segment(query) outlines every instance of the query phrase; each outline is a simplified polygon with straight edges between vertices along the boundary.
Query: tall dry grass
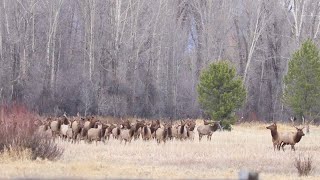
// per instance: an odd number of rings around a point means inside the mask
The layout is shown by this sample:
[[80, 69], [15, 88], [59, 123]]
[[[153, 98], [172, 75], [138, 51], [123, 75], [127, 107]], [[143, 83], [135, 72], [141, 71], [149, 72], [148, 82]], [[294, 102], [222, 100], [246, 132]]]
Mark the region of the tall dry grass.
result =
[[[315, 126], [311, 126], [309, 135], [304, 136], [301, 141], [296, 146], [296, 152], [291, 151], [287, 146], [285, 152], [280, 151], [274, 152], [271, 140], [270, 131], [266, 129], [267, 124], [260, 124], [250, 125], [236, 125], [233, 131], [229, 132], [215, 132], [212, 137], [212, 142], [205, 139], [199, 143], [196, 137], [196, 141], [170, 141], [165, 144], [157, 145], [156, 141], [144, 142], [142, 140], [134, 141], [128, 145], [121, 144], [118, 140], [111, 140], [105, 144], [101, 143], [97, 145], [84, 143], [74, 144], [59, 141], [59, 145], [65, 147], [65, 151], [60, 160], [54, 162], [46, 161], [31, 161], [27, 159], [0, 164], [0, 177], [6, 178], [17, 177], [59, 178], [63, 177], [106, 178], [146, 178], [169, 179], [182, 179], [186, 178], [193, 179], [237, 179], [239, 170], [244, 169], [260, 172], [260, 179], [297, 179], [299, 176], [295, 166], [295, 158], [302, 154], [307, 154], [313, 157], [312, 161], [316, 167], [310, 176], [303, 178], [310, 179], [320, 179], [320, 172], [317, 166], [320, 162], [319, 151], [320, 153], [320, 128]], [[294, 131], [294, 128], [280, 123], [279, 130], [284, 131]]]

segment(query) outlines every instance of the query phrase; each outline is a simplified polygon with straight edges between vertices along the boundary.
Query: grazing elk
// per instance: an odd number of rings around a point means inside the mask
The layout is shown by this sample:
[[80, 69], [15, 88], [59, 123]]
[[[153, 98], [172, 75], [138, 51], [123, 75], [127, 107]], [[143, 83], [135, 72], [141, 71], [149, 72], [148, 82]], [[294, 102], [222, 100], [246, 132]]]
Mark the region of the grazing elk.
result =
[[209, 125], [200, 125], [197, 129], [199, 136], [199, 140], [200, 142], [203, 135], [207, 135], [207, 140], [211, 140], [211, 137], [214, 131], [215, 132], [220, 126], [220, 121], [216, 121], [218, 122], [209, 123]]

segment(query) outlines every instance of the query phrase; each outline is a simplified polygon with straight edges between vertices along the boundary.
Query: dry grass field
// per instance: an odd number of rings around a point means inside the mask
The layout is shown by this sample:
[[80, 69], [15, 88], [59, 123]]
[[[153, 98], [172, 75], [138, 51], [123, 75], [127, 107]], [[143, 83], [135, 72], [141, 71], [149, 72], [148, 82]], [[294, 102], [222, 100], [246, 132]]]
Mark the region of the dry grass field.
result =
[[[142, 140], [134, 141], [127, 145], [121, 144], [116, 140], [111, 140], [105, 144], [98, 143], [98, 145], [85, 143], [73, 144], [66, 142], [59, 142], [59, 144], [65, 148], [64, 154], [60, 160], [53, 162], [42, 160], [38, 160], [32, 161], [28, 159], [28, 152], [21, 154], [16, 159], [14, 155], [2, 154], [0, 158], [0, 178], [62, 178], [88, 178], [92, 179], [101, 178], [129, 178], [133, 179], [140, 178], [171, 179], [237, 179], [240, 169], [246, 169], [260, 172], [259, 177], [262, 179], [299, 179], [298, 173], [294, 165], [295, 158], [300, 155], [305, 156], [312, 156], [313, 164], [315, 168], [310, 176], [302, 178], [305, 179], [320, 179], [320, 128], [315, 126], [310, 126], [310, 133], [303, 137], [301, 141], [296, 145], [296, 151], [293, 153], [288, 145], [285, 152], [274, 152], [271, 140], [270, 130], [266, 129], [267, 124], [244, 124], [234, 126], [233, 132], [215, 132], [212, 137], [212, 141], [207, 141], [205, 137], [200, 143], [197, 138], [193, 141], [170, 141], [165, 144], [157, 145], [155, 141], [147, 142], [143, 142]], [[278, 131], [294, 131], [293, 127], [283, 125], [279, 124]]]

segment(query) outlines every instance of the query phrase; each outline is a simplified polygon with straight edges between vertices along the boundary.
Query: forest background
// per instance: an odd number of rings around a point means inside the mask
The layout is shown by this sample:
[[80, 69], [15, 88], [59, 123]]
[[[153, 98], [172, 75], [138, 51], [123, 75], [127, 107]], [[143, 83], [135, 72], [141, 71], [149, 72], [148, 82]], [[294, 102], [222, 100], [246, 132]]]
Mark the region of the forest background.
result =
[[298, 1], [288, 0], [267, 1], [261, 0], [221, 0], [217, 1], [205, 0], [194, 1], [182, 0], [159, 0], [155, 1], [143, 0], [54, 0], [0, 0], [0, 103], [20, 103], [41, 114], [60, 115], [64, 112], [74, 116], [78, 111], [81, 115], [94, 114], [116, 116], [131, 116], [151, 118], [193, 118], [205, 116], [199, 107], [196, 89], [201, 71], [211, 63], [220, 60], [229, 60], [236, 68], [247, 90], [247, 96], [244, 106], [235, 113], [245, 120], [259, 120], [263, 121], [286, 120], [292, 115], [292, 110], [283, 104], [282, 97], [284, 87], [283, 78], [288, 70], [288, 62], [293, 54], [306, 39], [312, 39], [319, 48], [320, 2], [311, 0]]

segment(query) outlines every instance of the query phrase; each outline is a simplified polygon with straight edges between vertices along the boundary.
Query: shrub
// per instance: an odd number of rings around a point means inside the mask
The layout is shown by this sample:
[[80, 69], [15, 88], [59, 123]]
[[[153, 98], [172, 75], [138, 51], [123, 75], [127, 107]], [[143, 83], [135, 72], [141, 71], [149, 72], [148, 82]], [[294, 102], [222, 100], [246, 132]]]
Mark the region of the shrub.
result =
[[311, 172], [313, 170], [312, 163], [312, 157], [310, 156], [301, 158], [301, 155], [299, 155], [296, 159], [295, 157], [295, 162], [294, 164], [295, 166], [298, 171], [299, 176], [308, 176]]
[[[35, 114], [31, 113], [25, 108], [19, 105], [12, 105], [10, 106], [1, 106], [0, 109], [0, 154], [6, 151], [9, 155], [11, 151], [30, 151], [31, 159], [41, 158], [42, 159], [55, 160], [61, 157], [63, 153], [63, 149], [60, 147], [50, 139], [40, 136], [35, 133], [38, 127], [37, 122], [39, 121], [39, 117]], [[14, 154], [19, 154], [18, 152]]]

